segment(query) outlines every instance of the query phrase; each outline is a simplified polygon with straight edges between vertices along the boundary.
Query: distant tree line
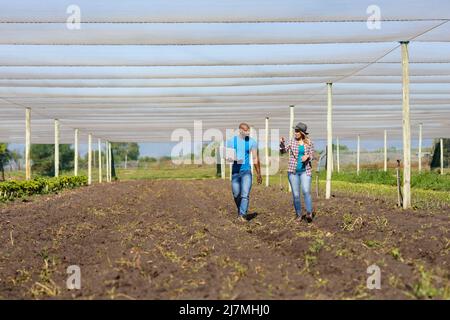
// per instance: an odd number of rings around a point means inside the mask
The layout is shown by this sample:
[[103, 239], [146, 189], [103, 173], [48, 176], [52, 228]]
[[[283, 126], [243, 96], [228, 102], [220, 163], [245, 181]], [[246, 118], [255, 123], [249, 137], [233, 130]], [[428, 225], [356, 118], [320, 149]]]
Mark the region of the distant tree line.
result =
[[10, 150], [7, 143], [0, 143], [0, 180], [3, 181], [5, 180], [5, 176], [4, 169], [5, 165], [6, 165], [12, 161], [13, 161], [17, 164], [19, 171], [20, 169], [20, 160], [22, 157], [20, 153], [14, 150]]

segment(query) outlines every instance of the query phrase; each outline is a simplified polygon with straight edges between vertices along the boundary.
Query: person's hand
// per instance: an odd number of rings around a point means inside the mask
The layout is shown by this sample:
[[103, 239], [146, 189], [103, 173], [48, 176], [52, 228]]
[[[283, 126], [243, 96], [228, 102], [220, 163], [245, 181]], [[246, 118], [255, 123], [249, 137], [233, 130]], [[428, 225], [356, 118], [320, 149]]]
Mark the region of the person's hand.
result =
[[262, 184], [262, 178], [261, 174], [258, 174], [257, 177], [257, 182], [258, 184]]
[[305, 156], [302, 156], [301, 160], [303, 161], [301, 162], [306, 162], [308, 160], [309, 156], [308, 155], [304, 155]]

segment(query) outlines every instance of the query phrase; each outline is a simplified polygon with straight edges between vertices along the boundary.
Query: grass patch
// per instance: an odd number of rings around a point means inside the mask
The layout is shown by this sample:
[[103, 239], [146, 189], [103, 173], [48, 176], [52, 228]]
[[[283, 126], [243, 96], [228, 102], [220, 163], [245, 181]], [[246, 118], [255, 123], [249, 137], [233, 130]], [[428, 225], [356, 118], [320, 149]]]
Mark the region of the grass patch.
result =
[[[384, 171], [380, 170], [371, 170], [367, 169], [360, 171], [359, 175], [354, 172], [333, 172], [332, 180], [339, 181], [344, 181], [354, 183], [364, 183], [377, 184], [391, 186], [396, 186], [396, 172], [393, 170]], [[412, 172], [411, 181], [411, 187], [414, 188], [426, 190], [441, 191], [450, 191], [450, 175], [449, 173], [442, 175], [436, 172], [424, 172], [420, 173], [416, 172]], [[319, 174], [319, 179], [324, 180], [326, 179], [326, 172], [322, 170]]]
[[362, 227], [363, 221], [362, 217], [359, 216], [355, 218], [350, 214], [349, 213], [345, 213], [343, 216], [343, 219], [342, 230], [347, 231], [353, 231], [356, 229], [358, 229]]
[[442, 288], [435, 287], [436, 277], [431, 271], [425, 269], [425, 267], [419, 264], [418, 269], [419, 277], [418, 281], [414, 284], [413, 288], [413, 292], [414, 297], [421, 299], [428, 299], [437, 298], [450, 299], [450, 293], [449, 289], [450, 289], [448, 284]]
[[305, 271], [310, 271], [310, 266], [314, 265], [315, 264], [317, 260], [317, 256], [322, 249], [325, 245], [325, 240], [320, 237], [316, 237], [312, 242], [309, 247], [308, 250], [305, 255], [305, 266], [302, 272]]
[[391, 256], [396, 260], [401, 261], [403, 261], [399, 248], [395, 248], [397, 247], [393, 248], [392, 248], [390, 252]]
[[379, 248], [383, 245], [381, 243], [375, 240], [365, 240], [363, 243], [366, 247], [371, 248]]
[[[397, 191], [395, 186], [390, 186], [377, 184], [361, 183], [355, 183], [344, 181], [332, 181], [332, 191], [333, 193], [361, 195], [362, 196], [366, 196], [370, 198], [383, 199], [395, 205], [397, 202]], [[414, 208], [429, 209], [439, 209], [443, 207], [448, 207], [450, 204], [450, 192], [418, 189], [412, 189], [412, 204]], [[319, 181], [319, 192], [323, 197], [325, 190], [325, 181]]]

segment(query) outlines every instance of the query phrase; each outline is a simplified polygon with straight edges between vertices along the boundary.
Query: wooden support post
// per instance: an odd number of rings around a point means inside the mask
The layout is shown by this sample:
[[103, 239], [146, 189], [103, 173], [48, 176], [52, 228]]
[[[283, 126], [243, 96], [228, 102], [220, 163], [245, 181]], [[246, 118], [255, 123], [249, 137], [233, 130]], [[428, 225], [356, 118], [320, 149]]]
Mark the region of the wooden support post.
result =
[[386, 173], [387, 169], [387, 130], [384, 130], [384, 170]]
[[316, 196], [318, 199], [319, 195], [319, 176], [320, 175], [316, 174], [316, 184], [315, 182], [316, 188]]
[[231, 161], [229, 165], [229, 169], [230, 173], [229, 171], [229, 178], [231, 182], [232, 179], [232, 168], [233, 164]]
[[[290, 113], [289, 130], [289, 134], [288, 141], [289, 141], [294, 138], [293, 137], [294, 133], [293, 134], [294, 128], [294, 119], [295, 115], [294, 111], [295, 106], [294, 105], [290, 105], [289, 110], [290, 108]], [[292, 191], [290, 183], [288, 183], [288, 189], [290, 193]]]
[[[250, 161], [251, 173], [253, 176], [254, 171], [253, 160], [252, 152], [250, 152], [249, 159]], [[251, 126], [250, 129], [250, 138], [253, 138], [254, 129]]]
[[422, 171], [422, 128], [423, 130], [422, 125], [421, 123], [419, 126], [419, 142], [418, 159], [418, 170], [420, 174]]
[[101, 151], [102, 153], [101, 146], [101, 139], [98, 139], [98, 171], [99, 169], [98, 175], [99, 173], [98, 179], [99, 183], [102, 183], [102, 160]]
[[339, 137], [336, 138], [337, 150], [336, 148], [337, 154], [336, 153], [337, 158], [337, 171], [339, 174], [340, 170], [340, 150]]
[[107, 145], [107, 152], [106, 150], [108, 157], [108, 164], [107, 162], [108, 170], [108, 182], [111, 182], [111, 156], [110, 152], [111, 144], [108, 140]]
[[221, 174], [221, 178], [225, 180], [226, 179], [225, 172], [226, 168], [225, 163], [225, 155], [224, 142], [221, 142], [220, 149], [221, 150], [220, 154]]
[[332, 83], [327, 83], [327, 95], [328, 99], [327, 114], [327, 151], [326, 156], [327, 154], [327, 163], [326, 186], [326, 199], [331, 199], [331, 188], [332, 168], [331, 164], [333, 159], [332, 140]]
[[[331, 164], [331, 171], [333, 174], [334, 170], [334, 149], [333, 151], [330, 164]], [[332, 141], [332, 146], [333, 144], [333, 139]]]
[[109, 182], [112, 182], [112, 157], [111, 142], [108, 142], [108, 157], [109, 173]]
[[88, 185], [91, 185], [92, 183], [92, 134], [89, 134], [88, 137]]
[[110, 142], [106, 141], [105, 142], [105, 161], [106, 177], [106, 182], [109, 182], [109, 160], [108, 143]]
[[111, 161], [110, 156], [110, 142], [108, 141], [106, 141], [105, 151], [106, 155], [106, 159], [107, 177], [106, 175], [107, 182], [109, 182], [111, 181], [110, 176], [111, 172], [110, 161]]
[[31, 178], [31, 110], [30, 108], [26, 108], [26, 116], [25, 123], [26, 121], [25, 130], [25, 164], [26, 176], [26, 180], [30, 180]]
[[403, 198], [401, 190], [400, 173], [400, 160], [397, 160], [396, 175], [397, 185], [398, 203], [398, 207], [404, 206], [403, 205]]
[[267, 188], [269, 185], [269, 166], [270, 162], [269, 155], [269, 117], [266, 117], [265, 122], [265, 158], [266, 162], [265, 173], [266, 178], [265, 185]]
[[289, 131], [289, 140], [292, 139], [293, 135], [294, 125], [294, 110], [295, 106], [294, 105], [290, 105], [290, 114]]
[[408, 42], [401, 42], [402, 60], [402, 77], [403, 105], [402, 109], [403, 119], [403, 163], [404, 167], [403, 178], [403, 208], [407, 209], [411, 207], [411, 152], [410, 115], [409, 92], [409, 65]]
[[78, 160], [79, 156], [78, 145], [78, 139], [79, 131], [80, 130], [76, 129], [74, 131], [74, 176], [78, 176]]
[[93, 158], [93, 164], [92, 162], [93, 167], [96, 167], [96, 152], [93, 150], [92, 154]]
[[357, 138], [357, 175], [359, 175], [360, 171], [360, 135], [358, 135]]
[[60, 168], [59, 161], [59, 120], [55, 119], [54, 122], [54, 176], [57, 177], [59, 176], [59, 166]]
[[444, 149], [443, 140], [441, 137], [440, 142], [440, 169], [441, 167], [440, 174], [443, 175], [444, 173]]

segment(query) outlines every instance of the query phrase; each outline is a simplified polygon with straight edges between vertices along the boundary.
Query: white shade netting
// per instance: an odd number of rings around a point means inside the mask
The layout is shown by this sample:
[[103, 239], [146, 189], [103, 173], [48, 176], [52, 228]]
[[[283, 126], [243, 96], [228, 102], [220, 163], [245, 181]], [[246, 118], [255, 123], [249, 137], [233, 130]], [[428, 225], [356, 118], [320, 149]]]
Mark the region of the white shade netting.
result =
[[[32, 143], [50, 143], [54, 142], [53, 119], [59, 119], [61, 124], [61, 142], [73, 143], [73, 130], [78, 127], [82, 138], [91, 133], [96, 137], [113, 141], [167, 141], [176, 128], [192, 129], [194, 120], [203, 120], [203, 128], [234, 129], [240, 121], [247, 121], [256, 128], [264, 128], [265, 117], [270, 117], [270, 127], [280, 129], [281, 134], [286, 135], [289, 128], [289, 105], [295, 105], [295, 118], [308, 124], [312, 135], [319, 140], [326, 137], [327, 83], [333, 83], [333, 135], [344, 138], [359, 135], [369, 138], [382, 139], [384, 130], [388, 130], [391, 137], [402, 137], [402, 73], [400, 41], [409, 41], [410, 97], [412, 134], [416, 136], [420, 122], [424, 127], [424, 138], [450, 136], [450, 2], [442, 0], [424, 1], [288, 1], [246, 0], [208, 1], [204, 0], [138, 1], [85, 0], [75, 2], [80, 11], [81, 29], [71, 29], [66, 25], [72, 1], [51, 0], [39, 5], [32, 1], [0, 2], [0, 142], [24, 142], [24, 111], [28, 106], [32, 111]], [[379, 28], [370, 28], [371, 8], [375, 4], [379, 9]]]
[[[208, 0], [130, 0], [126, 1], [116, 0], [79, 0], [75, 3], [82, 9], [84, 22], [169, 22], [173, 23], [180, 22], [294, 22], [349, 21], [367, 21], [367, 8], [375, 3], [382, 11], [382, 20], [437, 20], [448, 19], [450, 15], [450, 4], [444, 0], [430, 0], [425, 2], [420, 0], [399, 1], [381, 0], [376, 1], [366, 0], [324, 0], [320, 1], [312, 0], [219, 0], [212, 2]], [[75, 2], [70, 0], [47, 0], [44, 5], [35, 5], [33, 0], [11, 1], [3, 0], [0, 3], [3, 9], [0, 14], [0, 22], [67, 22], [66, 9]]]

